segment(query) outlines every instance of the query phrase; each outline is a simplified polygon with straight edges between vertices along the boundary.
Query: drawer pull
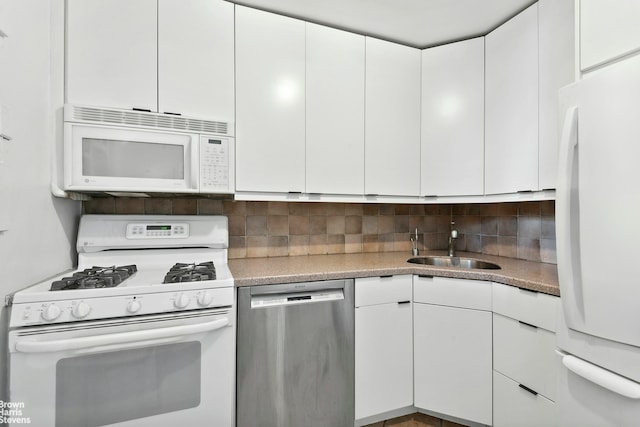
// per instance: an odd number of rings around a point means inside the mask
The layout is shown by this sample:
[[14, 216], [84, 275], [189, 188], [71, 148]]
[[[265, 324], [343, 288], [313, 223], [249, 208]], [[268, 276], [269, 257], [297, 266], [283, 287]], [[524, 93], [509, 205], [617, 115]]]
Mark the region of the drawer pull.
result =
[[378, 277], [382, 278], [391, 278], [394, 276], [392, 275], [382, 275]]
[[398, 302], [399, 306], [401, 304], [408, 304], [412, 301], [408, 300], [404, 300], [406, 301], [400, 301]]
[[434, 277], [433, 275], [429, 275], [419, 274], [418, 277], [421, 278], [428, 278], [433, 279]]
[[538, 395], [538, 393], [530, 388], [522, 384], [517, 385], [522, 389], [536, 396]]
[[517, 321], [521, 324], [535, 329], [538, 329], [538, 327], [532, 324], [521, 321]]
[[538, 293], [538, 291], [525, 288], [521, 287], [518, 287], [518, 289], [520, 289], [522, 291], [533, 293]]

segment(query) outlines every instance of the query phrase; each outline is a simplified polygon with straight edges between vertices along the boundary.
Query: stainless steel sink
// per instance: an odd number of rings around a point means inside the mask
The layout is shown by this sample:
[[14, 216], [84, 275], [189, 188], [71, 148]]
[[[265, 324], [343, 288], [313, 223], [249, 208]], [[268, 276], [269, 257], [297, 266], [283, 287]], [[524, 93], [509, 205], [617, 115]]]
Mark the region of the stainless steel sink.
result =
[[499, 265], [489, 262], [476, 259], [459, 257], [437, 256], [425, 256], [423, 257], [413, 257], [408, 260], [409, 263], [447, 267], [456, 267], [470, 269], [501, 269]]

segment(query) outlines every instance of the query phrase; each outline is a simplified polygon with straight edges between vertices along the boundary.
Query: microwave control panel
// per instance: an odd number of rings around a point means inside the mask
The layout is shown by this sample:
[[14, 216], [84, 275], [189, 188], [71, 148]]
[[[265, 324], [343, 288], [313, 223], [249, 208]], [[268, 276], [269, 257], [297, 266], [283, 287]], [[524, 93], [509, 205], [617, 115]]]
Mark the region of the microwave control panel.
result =
[[231, 166], [233, 163], [233, 139], [225, 137], [207, 136], [201, 136], [200, 151], [200, 191], [205, 193], [210, 192], [215, 193], [226, 192], [230, 193], [234, 191], [233, 184], [233, 173]]

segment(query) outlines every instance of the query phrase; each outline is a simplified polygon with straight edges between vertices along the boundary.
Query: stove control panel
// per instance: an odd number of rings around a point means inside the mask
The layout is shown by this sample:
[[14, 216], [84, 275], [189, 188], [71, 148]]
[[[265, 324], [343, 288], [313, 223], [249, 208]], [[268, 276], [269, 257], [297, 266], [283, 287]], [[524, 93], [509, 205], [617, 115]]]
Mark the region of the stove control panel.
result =
[[41, 303], [14, 303], [11, 315], [11, 327], [30, 326], [103, 319], [153, 314], [158, 314], [215, 307], [226, 307], [234, 305], [234, 286], [227, 287], [150, 293], [141, 293], [136, 295], [106, 296], [77, 299], [67, 299]]
[[127, 223], [126, 230], [126, 239], [154, 239], [177, 238], [187, 238], [189, 235], [189, 223], [136, 223]]

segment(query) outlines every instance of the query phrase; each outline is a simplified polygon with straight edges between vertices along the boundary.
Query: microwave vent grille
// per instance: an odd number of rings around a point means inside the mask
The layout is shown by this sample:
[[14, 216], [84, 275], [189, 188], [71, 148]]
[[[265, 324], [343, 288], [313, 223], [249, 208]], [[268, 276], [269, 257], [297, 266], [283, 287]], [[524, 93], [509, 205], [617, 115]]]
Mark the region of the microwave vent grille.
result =
[[223, 122], [197, 119], [178, 116], [172, 116], [154, 113], [120, 110], [113, 110], [101, 108], [80, 106], [72, 106], [72, 120], [85, 122], [146, 127], [170, 130], [175, 130], [202, 133], [209, 133], [229, 135], [229, 123]]

